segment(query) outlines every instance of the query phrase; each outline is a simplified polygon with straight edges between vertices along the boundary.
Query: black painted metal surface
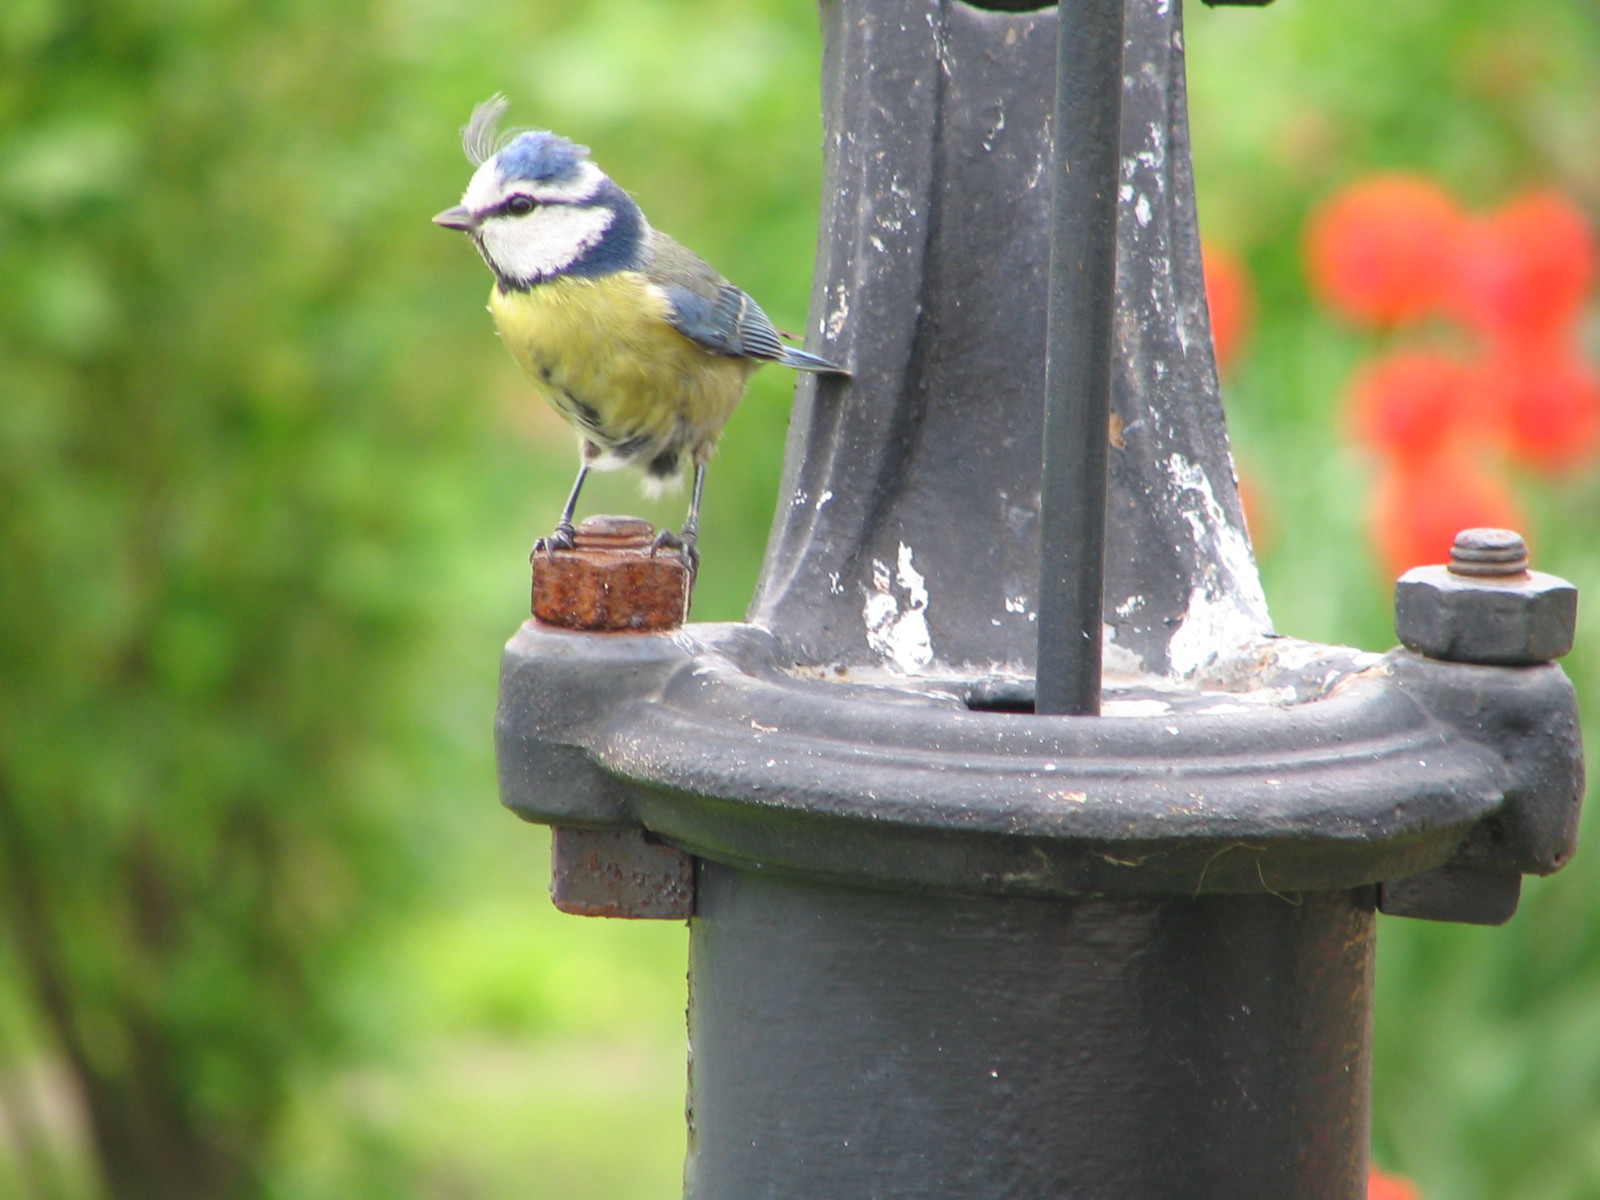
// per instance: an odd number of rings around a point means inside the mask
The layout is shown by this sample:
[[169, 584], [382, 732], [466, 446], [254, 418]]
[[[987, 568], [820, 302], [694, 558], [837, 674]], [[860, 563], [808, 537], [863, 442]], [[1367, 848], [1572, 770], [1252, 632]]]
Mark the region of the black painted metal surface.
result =
[[502, 800], [527, 819], [560, 824], [640, 824], [704, 858], [884, 887], [1036, 896], [1263, 894], [1345, 889], [1420, 873], [1453, 861], [1491, 871], [1547, 874], [1562, 867], [1573, 850], [1584, 776], [1572, 685], [1555, 665], [1511, 668], [1442, 663], [1403, 650], [1364, 659], [1316, 658], [1298, 673], [1282, 667], [1264, 678], [1269, 696], [1300, 693], [1299, 703], [1243, 702], [1244, 693], [1147, 693], [1126, 704], [1160, 706], [1160, 716], [1032, 717], [969, 711], [958, 693], [800, 679], [782, 670], [781, 643], [750, 626], [692, 625], [675, 634], [604, 639], [528, 624], [506, 648], [498, 734]]
[[[797, 391], [779, 510], [751, 618], [776, 632], [795, 662], [907, 671], [1005, 672], [1032, 685], [1039, 597], [1039, 502], [1051, 202], [1049, 121], [1055, 97], [1057, 12], [984, 12], [955, 0], [828, 0], [823, 5], [826, 144], [823, 227], [811, 309], [820, 349], [852, 367], [853, 379], [804, 378]], [[1110, 452], [1105, 591], [1106, 672], [1200, 678], [1270, 628], [1237, 497], [1207, 325], [1185, 111], [1180, 5], [1174, 0], [1129, 0], [1122, 102], [1113, 409], [1117, 433]]]
[[1389, 915], [1492, 926], [1503, 924], [1514, 915], [1520, 900], [1522, 878], [1520, 874], [1478, 869], [1466, 866], [1448, 865], [1437, 870], [1383, 882], [1379, 888], [1379, 910]]
[[1365, 1195], [1373, 911], [1370, 891], [1316, 895], [1296, 905], [1271, 896], [1165, 900], [1001, 901], [856, 891], [705, 864], [691, 937], [691, 1137], [685, 1195], [693, 1200], [810, 1200], [900, 1196], [940, 1200], [1354, 1200]]
[[1117, 228], [1124, 19], [1124, 0], [1063, 0], [1058, 16], [1059, 46], [1051, 173], [1053, 189], [1040, 524], [1041, 561], [1037, 614], [1036, 713], [1092, 715], [1100, 712], [1107, 472], [1116, 288]]

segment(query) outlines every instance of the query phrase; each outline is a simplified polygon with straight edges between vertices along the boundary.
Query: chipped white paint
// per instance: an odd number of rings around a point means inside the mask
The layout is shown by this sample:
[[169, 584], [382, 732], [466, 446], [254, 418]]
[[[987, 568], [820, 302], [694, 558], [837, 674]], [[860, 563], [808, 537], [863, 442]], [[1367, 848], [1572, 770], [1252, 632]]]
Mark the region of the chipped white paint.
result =
[[835, 571], [829, 573], [829, 586], [830, 594], [835, 595], [843, 595], [845, 591], [839, 572]]
[[838, 337], [848, 321], [850, 309], [849, 296], [845, 285], [842, 281], [834, 289], [835, 302], [832, 311], [826, 320], [825, 328], [831, 337]]
[[1004, 601], [1005, 610], [1009, 613], [1025, 613], [1028, 609], [1027, 597], [1019, 595], [1014, 597], [1006, 597]]
[[[1301, 670], [1323, 659], [1327, 654], [1328, 646], [1292, 637], [1280, 637], [1272, 640], [1270, 649], [1272, 663], [1276, 668], [1288, 671]], [[1369, 652], [1353, 654], [1352, 663], [1357, 671], [1364, 670], [1382, 661], [1383, 654]]]
[[1245, 531], [1229, 522], [1202, 467], [1175, 452], [1167, 460], [1173, 502], [1188, 522], [1201, 562], [1207, 564], [1204, 575], [1191, 590], [1184, 618], [1169, 640], [1168, 655], [1171, 673], [1191, 679], [1216, 663], [1236, 656], [1271, 630], [1266, 603]]
[[1134, 204], [1134, 214], [1141, 227], [1147, 227], [1151, 222], [1153, 215], [1152, 207], [1148, 197], [1141, 193]]
[[1191, 590], [1186, 614], [1168, 642], [1168, 655], [1171, 671], [1178, 676], [1191, 678], [1250, 645], [1261, 633], [1258, 623], [1251, 615], [1241, 610], [1231, 595], [1214, 595], [1203, 582]]
[[868, 645], [890, 664], [907, 674], [915, 673], [933, 661], [933, 651], [926, 616], [929, 600], [925, 579], [914, 567], [912, 548], [901, 542], [898, 551], [896, 568], [892, 576], [888, 565], [875, 559], [872, 565], [872, 591], [867, 594], [863, 610]]
[[[1260, 627], [1261, 633], [1269, 630], [1266, 601], [1255, 565], [1253, 554], [1245, 531], [1231, 523], [1216, 497], [1211, 482], [1199, 464], [1191, 463], [1175, 451], [1168, 459], [1169, 474], [1174, 486], [1174, 501], [1188, 509], [1186, 516], [1204, 561], [1214, 562], [1220, 570], [1223, 590], [1233, 593], [1240, 605]], [[1192, 492], [1199, 498], [1204, 517], [1183, 502], [1182, 492]]]
[[1046, 158], [1041, 155], [1037, 160], [1025, 183], [1026, 188], [1031, 191], [1038, 186], [1043, 177], [1046, 164]]
[[1115, 607], [1114, 612], [1120, 619], [1127, 620], [1136, 612], [1143, 608], [1147, 602], [1147, 597], [1140, 595], [1134, 595], [1128, 597]]
[[946, 30], [942, 22], [936, 20], [934, 14], [928, 12], [925, 16], [933, 37], [935, 52], [936, 57], [944, 74], [949, 78], [952, 68]]
[[1101, 711], [1104, 716], [1142, 718], [1168, 715], [1172, 710], [1171, 703], [1157, 699], [1139, 698], [1129, 699], [1107, 699], [1102, 702]]
[[1220, 693], [1221, 698], [1214, 701], [1208, 700], [1196, 706], [1196, 711], [1212, 714], [1239, 713], [1257, 711], [1263, 707], [1285, 707], [1295, 704], [1300, 698], [1296, 689], [1292, 685], [1273, 688], [1257, 688], [1250, 691], [1238, 693]]
[[1005, 127], [1005, 113], [1002, 105], [996, 121], [986, 136], [982, 144], [985, 151], [992, 151], [995, 140]]
[[816, 504], [816, 509], [819, 511], [829, 502], [834, 498], [834, 494], [831, 489], [825, 489], [818, 498]]
[[1116, 643], [1116, 627], [1103, 622], [1102, 627], [1102, 678], [1136, 679], [1147, 675], [1145, 664], [1138, 654], [1129, 648]]

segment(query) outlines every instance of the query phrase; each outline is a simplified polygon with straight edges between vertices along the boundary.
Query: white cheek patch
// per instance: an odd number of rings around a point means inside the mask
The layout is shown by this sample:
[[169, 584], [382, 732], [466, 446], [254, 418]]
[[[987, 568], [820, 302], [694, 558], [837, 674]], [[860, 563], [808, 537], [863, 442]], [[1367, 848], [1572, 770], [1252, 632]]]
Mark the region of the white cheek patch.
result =
[[522, 217], [501, 216], [485, 221], [479, 232], [485, 254], [500, 274], [510, 279], [530, 281], [554, 275], [569, 267], [601, 240], [614, 218], [613, 210], [603, 207], [587, 208], [567, 206], [551, 206]]

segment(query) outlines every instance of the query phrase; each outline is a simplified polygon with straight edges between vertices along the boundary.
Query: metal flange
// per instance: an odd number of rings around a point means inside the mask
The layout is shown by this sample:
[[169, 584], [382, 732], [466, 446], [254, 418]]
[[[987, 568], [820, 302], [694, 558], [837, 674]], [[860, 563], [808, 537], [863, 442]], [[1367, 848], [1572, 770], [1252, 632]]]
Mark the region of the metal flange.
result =
[[672, 634], [609, 638], [528, 624], [507, 645], [498, 728], [503, 801], [536, 822], [640, 826], [695, 855], [730, 864], [798, 872], [881, 887], [1042, 896], [1250, 894], [1344, 889], [1416, 875], [1466, 855], [1478, 871], [1550, 873], [1571, 856], [1583, 783], [1573, 688], [1556, 666], [1482, 667], [1433, 661], [1403, 649], [1377, 656], [1268, 638], [1254, 688], [1230, 692], [1112, 689], [1101, 718], [1045, 717], [971, 710], [971, 697], [992, 693], [992, 681], [830, 678], [782, 669], [774, 637], [753, 625], [692, 625]]

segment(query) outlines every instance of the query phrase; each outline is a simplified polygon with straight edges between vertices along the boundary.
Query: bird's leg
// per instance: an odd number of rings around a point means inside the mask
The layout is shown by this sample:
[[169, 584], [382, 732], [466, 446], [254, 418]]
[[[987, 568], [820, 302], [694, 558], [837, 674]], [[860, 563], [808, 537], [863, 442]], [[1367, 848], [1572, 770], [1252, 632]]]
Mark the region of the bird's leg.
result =
[[555, 529], [550, 537], [541, 537], [535, 542], [532, 553], [536, 555], [542, 551], [548, 555], [559, 549], [570, 549], [574, 547], [575, 531], [572, 519], [581, 490], [590, 467], [587, 462], [582, 462], [578, 473]]
[[698, 518], [706, 472], [706, 464], [697, 462], [688, 512], [681, 531], [677, 534], [665, 529], [659, 532], [653, 544], [653, 552], [664, 547], [680, 550], [693, 571], [698, 569], [698, 552], [696, 548], [698, 533]]

